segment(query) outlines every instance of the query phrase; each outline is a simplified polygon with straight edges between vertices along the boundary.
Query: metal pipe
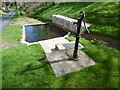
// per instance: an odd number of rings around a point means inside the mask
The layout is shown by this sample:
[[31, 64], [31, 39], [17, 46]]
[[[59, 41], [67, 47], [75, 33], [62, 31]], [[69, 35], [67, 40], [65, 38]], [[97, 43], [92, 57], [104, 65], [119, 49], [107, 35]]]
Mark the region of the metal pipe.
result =
[[83, 14], [82, 15], [80, 19], [79, 17], [77, 20], [78, 21], [77, 24], [77, 29], [76, 38], [74, 50], [73, 54], [73, 58], [72, 59], [76, 61], [77, 60], [78, 60], [77, 56], [79, 55], [77, 55], [78, 49], [79, 40], [80, 36], [80, 32], [82, 21], [83, 18], [84, 20], [85, 15], [84, 11], [79, 12]]

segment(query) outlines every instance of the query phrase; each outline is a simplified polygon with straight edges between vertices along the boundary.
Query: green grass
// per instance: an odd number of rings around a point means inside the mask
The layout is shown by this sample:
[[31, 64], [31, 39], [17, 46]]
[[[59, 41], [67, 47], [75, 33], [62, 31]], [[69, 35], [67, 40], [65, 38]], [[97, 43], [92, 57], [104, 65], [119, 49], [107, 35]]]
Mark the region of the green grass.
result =
[[[114, 50], [109, 48], [97, 46], [92, 44], [88, 41], [84, 39], [80, 39], [80, 42], [86, 47], [82, 49], [85, 52], [94, 59], [97, 63], [96, 65], [86, 68], [76, 72], [70, 73], [60, 77], [56, 77], [48, 61], [44, 61], [40, 62], [39, 60], [46, 58], [43, 50], [40, 45], [37, 44], [29, 46], [23, 45], [13, 47], [6, 49], [3, 51], [2, 52], [3, 56], [2, 57], [2, 65], [3, 69], [2, 71], [3, 77], [2, 75], [3, 80], [2, 82], [3, 88], [118, 88], [118, 79], [119, 81], [118, 74], [118, 54], [120, 54], [117, 50]], [[74, 40], [74, 38], [69, 38], [70, 41]]]
[[[54, 6], [40, 6], [36, 8], [32, 8], [35, 9], [36, 9], [36, 11], [30, 15], [29, 13], [29, 15], [36, 18], [40, 20], [49, 21], [53, 20], [52, 19], [52, 15], [57, 14], [64, 15], [70, 17], [76, 18], [76, 14], [75, 16], [76, 11], [79, 13], [81, 8], [85, 7], [93, 3], [80, 3], [76, 2], [78, 3], [72, 2], [74, 3], [67, 3], [57, 4]], [[80, 17], [80, 14], [78, 14], [79, 15]]]
[[14, 18], [13, 19], [11, 23], [12, 25], [16, 25], [17, 23], [21, 25], [27, 24], [38, 23], [42, 23], [42, 22], [36, 19], [27, 17], [28, 16], [19, 16], [17, 19], [16, 17]]
[[52, 15], [54, 15], [58, 14], [73, 18], [79, 18], [80, 16], [80, 11], [83, 10], [86, 12], [86, 18], [87, 22], [94, 24], [89, 28], [91, 29], [89, 29], [91, 33], [94, 33], [106, 36], [112, 37], [118, 39], [120, 39], [119, 31], [118, 26], [118, 7], [119, 2], [93, 2], [95, 3], [87, 2], [74, 2], [70, 3], [67, 3], [57, 4], [54, 6], [38, 6], [35, 8], [32, 9], [35, 11], [28, 15], [31, 17], [37, 18], [37, 19], [45, 21], [51, 21], [52, 19]]
[[11, 25], [9, 26], [5, 29], [3, 34], [2, 35], [2, 40], [3, 42], [14, 43], [19, 43], [21, 41], [22, 35], [22, 26], [20, 25]]
[[[39, 79], [36, 77], [40, 77], [40, 73], [44, 73], [44, 69], [46, 68], [41, 68], [45, 66], [46, 66], [46, 62], [42, 62], [42, 63], [37, 60], [40, 60], [45, 58], [45, 54], [44, 51], [41, 46], [36, 44], [37, 45], [26, 46], [28, 45], [23, 45], [12, 47], [2, 51], [2, 68], [3, 66], [2, 72], [3, 78], [2, 76], [3, 81], [2, 84], [3, 82], [3, 87], [28, 87], [29, 85], [37, 83], [37, 79]], [[42, 76], [41, 78], [43, 78]]]

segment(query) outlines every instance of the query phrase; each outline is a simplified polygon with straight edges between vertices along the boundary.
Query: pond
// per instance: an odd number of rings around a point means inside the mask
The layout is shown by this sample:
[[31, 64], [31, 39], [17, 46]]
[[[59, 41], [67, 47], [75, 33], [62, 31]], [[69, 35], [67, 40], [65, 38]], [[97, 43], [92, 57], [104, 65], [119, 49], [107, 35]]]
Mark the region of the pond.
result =
[[67, 34], [67, 32], [65, 32], [59, 28], [51, 24], [40, 24], [42, 25], [37, 25], [25, 26], [26, 40], [26, 41], [30, 43], [39, 41], [49, 39], [63, 36]]

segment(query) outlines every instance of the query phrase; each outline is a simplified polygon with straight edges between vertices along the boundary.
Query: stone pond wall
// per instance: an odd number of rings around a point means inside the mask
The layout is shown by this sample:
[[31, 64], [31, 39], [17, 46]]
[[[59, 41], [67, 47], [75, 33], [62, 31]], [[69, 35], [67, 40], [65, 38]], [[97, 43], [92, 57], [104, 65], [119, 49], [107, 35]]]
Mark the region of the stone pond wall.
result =
[[[77, 25], [73, 23], [78, 21], [75, 19], [70, 18], [60, 15], [52, 15], [52, 23], [56, 24], [72, 32], [75, 32], [76, 34], [77, 29]], [[83, 21], [82, 23], [81, 27], [82, 25], [81, 30], [81, 34], [85, 31]], [[88, 27], [91, 25], [87, 23], [86, 26]]]

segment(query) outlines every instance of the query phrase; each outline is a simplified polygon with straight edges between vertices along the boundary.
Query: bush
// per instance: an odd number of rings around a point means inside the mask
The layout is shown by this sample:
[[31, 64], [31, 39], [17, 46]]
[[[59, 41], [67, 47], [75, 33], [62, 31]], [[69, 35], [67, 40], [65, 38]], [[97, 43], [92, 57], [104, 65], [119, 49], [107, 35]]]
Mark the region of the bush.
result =
[[21, 11], [19, 10], [21, 9], [17, 9], [15, 10], [16, 12], [14, 16], [14, 18], [17, 18], [21, 16], [26, 16], [25, 12]]
[[20, 16], [20, 12], [21, 11], [17, 10], [15, 15], [14, 18], [16, 18]]

